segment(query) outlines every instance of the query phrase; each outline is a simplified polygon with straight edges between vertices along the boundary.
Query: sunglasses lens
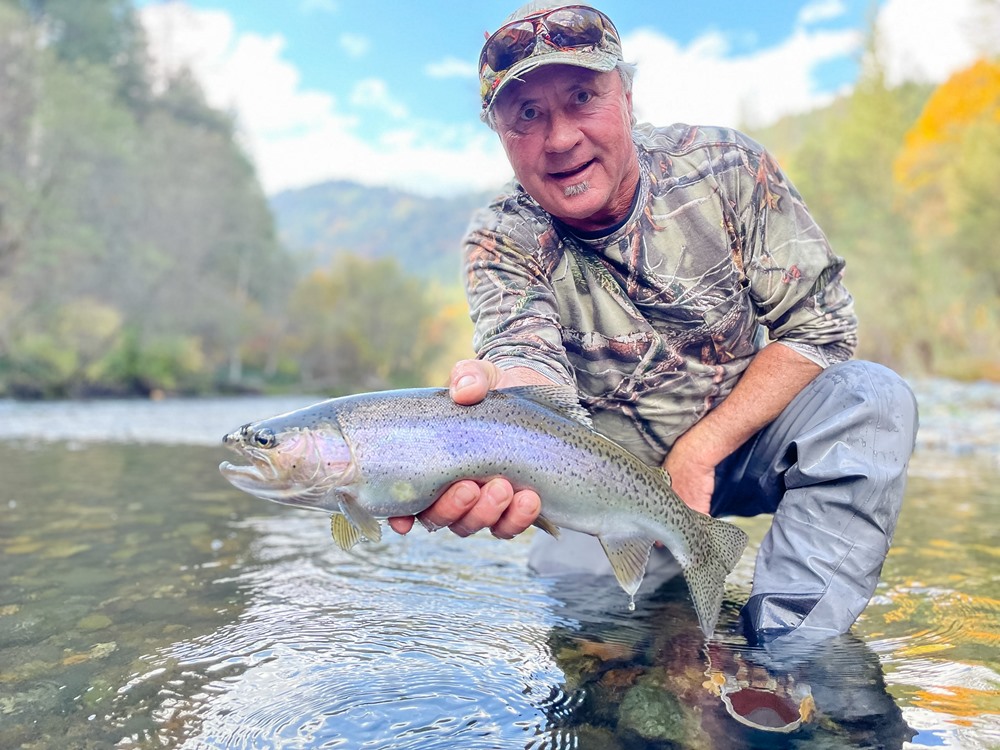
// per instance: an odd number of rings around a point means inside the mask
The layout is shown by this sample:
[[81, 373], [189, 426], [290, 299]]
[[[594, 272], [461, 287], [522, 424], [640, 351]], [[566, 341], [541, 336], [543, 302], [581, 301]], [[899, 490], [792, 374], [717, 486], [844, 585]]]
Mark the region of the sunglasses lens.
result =
[[565, 48], [595, 45], [601, 41], [604, 31], [601, 18], [597, 13], [585, 8], [558, 10], [547, 16], [545, 24], [552, 42], [557, 46]]
[[493, 71], [498, 72], [505, 70], [531, 53], [535, 46], [536, 36], [534, 26], [529, 22], [512, 25], [504, 29], [502, 33], [492, 38], [485, 51], [486, 62]]

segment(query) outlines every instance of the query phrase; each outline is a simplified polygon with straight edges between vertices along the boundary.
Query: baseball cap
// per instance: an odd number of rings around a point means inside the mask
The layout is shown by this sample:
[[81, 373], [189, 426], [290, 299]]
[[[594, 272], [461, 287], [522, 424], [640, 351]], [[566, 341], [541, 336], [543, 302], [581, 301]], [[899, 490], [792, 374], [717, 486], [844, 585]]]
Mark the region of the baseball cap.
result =
[[532, 0], [516, 10], [484, 44], [479, 60], [482, 106], [482, 118], [486, 120], [498, 95], [507, 84], [546, 64], [567, 64], [602, 72], [609, 72], [623, 59], [620, 39], [612, 21], [599, 10], [587, 5], [558, 3], [553, 0]]

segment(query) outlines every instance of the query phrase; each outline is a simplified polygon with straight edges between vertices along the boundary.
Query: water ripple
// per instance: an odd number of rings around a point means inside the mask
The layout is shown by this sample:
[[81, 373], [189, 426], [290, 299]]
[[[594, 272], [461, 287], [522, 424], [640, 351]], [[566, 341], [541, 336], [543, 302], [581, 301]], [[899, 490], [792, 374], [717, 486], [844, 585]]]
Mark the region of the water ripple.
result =
[[[254, 520], [262, 533], [259, 552], [266, 561], [239, 574], [236, 582], [247, 591], [249, 603], [242, 617], [206, 637], [176, 643], [150, 658], [152, 668], [121, 691], [121, 712], [134, 708], [135, 696], [154, 687], [158, 693], [153, 718], [171, 745], [194, 748], [306, 747], [489, 748], [514, 740], [521, 746], [538, 731], [552, 705], [536, 697], [560, 677], [545, 644], [554, 617], [542, 582], [530, 578], [524, 570], [522, 545], [506, 545], [491, 539], [391, 539], [355, 554], [343, 553], [310, 532], [297, 537], [284, 518]], [[524, 607], [525, 596], [549, 605], [535, 609]], [[306, 516], [301, 523], [315, 523], [315, 516]]]

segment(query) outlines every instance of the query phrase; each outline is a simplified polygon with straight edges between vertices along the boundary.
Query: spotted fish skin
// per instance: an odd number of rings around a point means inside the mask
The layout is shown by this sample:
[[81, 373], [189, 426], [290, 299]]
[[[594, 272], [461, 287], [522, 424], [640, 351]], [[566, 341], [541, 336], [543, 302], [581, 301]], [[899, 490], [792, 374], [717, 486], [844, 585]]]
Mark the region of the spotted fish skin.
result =
[[650, 466], [594, 430], [571, 388], [530, 386], [490, 391], [484, 401], [468, 407], [455, 404], [445, 389], [427, 388], [360, 394], [325, 401], [300, 410], [243, 426], [222, 438], [225, 444], [251, 462], [241, 467], [224, 461], [219, 469], [231, 483], [250, 494], [281, 503], [333, 513], [334, 539], [344, 548], [362, 540], [378, 541], [381, 531], [378, 519], [420, 513], [456, 480], [507, 477], [516, 489], [533, 488], [543, 500], [538, 526], [554, 534], [564, 527], [599, 537], [622, 589], [634, 596], [643, 578], [651, 544], [661, 541], [680, 562], [702, 630], [708, 637], [714, 630], [722, 600], [726, 576], [739, 561], [748, 539], [737, 526], [691, 510], [672, 490], [666, 472]]

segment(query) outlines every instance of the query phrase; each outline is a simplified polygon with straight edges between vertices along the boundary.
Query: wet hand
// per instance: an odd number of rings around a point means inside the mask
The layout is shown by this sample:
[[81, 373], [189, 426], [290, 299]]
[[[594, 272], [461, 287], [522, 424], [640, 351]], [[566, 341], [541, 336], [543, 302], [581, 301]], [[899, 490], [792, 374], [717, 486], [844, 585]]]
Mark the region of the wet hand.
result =
[[[430, 531], [447, 527], [461, 537], [469, 536], [485, 528], [490, 528], [493, 535], [499, 538], [509, 539], [524, 531], [533, 524], [539, 513], [541, 505], [538, 495], [532, 489], [515, 492], [509, 481], [498, 476], [480, 485], [472, 480], [463, 480], [450, 486], [437, 501], [419, 515], [417, 520]], [[399, 533], [405, 534], [413, 527], [414, 517], [389, 518], [389, 526]]]

